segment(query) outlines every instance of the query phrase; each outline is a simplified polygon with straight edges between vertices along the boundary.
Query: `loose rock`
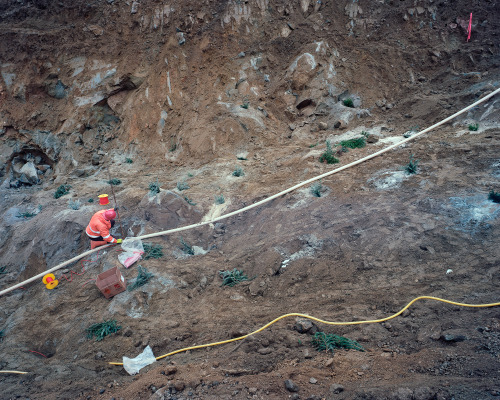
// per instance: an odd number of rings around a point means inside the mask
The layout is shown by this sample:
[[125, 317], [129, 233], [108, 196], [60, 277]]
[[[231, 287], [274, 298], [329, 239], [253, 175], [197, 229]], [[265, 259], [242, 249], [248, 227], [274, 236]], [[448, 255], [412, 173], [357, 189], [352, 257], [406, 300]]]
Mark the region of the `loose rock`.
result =
[[285, 388], [290, 392], [298, 392], [299, 390], [298, 386], [291, 380], [289, 379], [287, 380], [285, 380]]

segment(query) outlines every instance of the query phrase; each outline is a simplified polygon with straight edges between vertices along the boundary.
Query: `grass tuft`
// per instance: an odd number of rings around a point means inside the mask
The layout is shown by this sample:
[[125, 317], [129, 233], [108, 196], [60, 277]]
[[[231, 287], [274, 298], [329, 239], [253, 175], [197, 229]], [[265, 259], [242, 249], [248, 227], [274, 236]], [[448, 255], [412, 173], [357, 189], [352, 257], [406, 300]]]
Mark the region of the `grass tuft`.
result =
[[26, 219], [31, 218], [37, 215], [36, 213], [26, 212], [20, 212], [15, 216], [18, 218], [22, 218]]
[[94, 201], [94, 199], [93, 198], [89, 198], [88, 201], [89, 203], [93, 203]]
[[349, 140], [341, 141], [340, 144], [343, 148], [349, 148], [353, 149], [358, 148], [362, 148], [366, 146], [366, 141], [365, 137], [360, 137], [358, 138], [351, 139]]
[[327, 148], [325, 152], [320, 156], [319, 160], [321, 163], [325, 162], [328, 164], [334, 164], [339, 162], [339, 160], [335, 157], [329, 140], [326, 141], [326, 146]]
[[7, 274], [7, 266], [3, 266], [1, 267], [0, 268], [0, 274]]
[[414, 160], [413, 156], [415, 155], [411, 154], [409, 163], [404, 167], [405, 172], [410, 175], [412, 174], [416, 174], [418, 171], [418, 166], [419, 160]]
[[190, 197], [184, 196], [185, 201], [190, 205], [194, 206], [198, 203], [196, 203], [190, 199], [188, 198]]
[[182, 237], [181, 236], [180, 241], [181, 246], [180, 248], [185, 254], [190, 255], [194, 255], [194, 251], [193, 247], [186, 243]]
[[327, 334], [323, 332], [316, 332], [312, 339], [312, 345], [317, 351], [321, 351], [330, 352], [334, 353], [334, 350], [340, 348], [357, 350], [363, 352], [365, 351], [363, 347], [356, 341], [340, 336], [332, 334]]
[[130, 158], [126, 158], [125, 161], [127, 164], [132, 164], [133, 162], [134, 161]]
[[177, 186], [176, 184], [178, 190], [181, 191], [186, 190], [190, 188], [190, 187], [185, 181], [183, 182], [177, 182]]
[[243, 169], [240, 167], [236, 167], [232, 174], [232, 175], [236, 177], [240, 177], [245, 175]]
[[110, 335], [111, 333], [115, 333], [121, 329], [121, 326], [118, 326], [116, 320], [108, 320], [101, 323], [97, 323], [92, 325], [86, 329], [88, 339], [92, 339], [95, 335], [97, 341], [101, 341], [104, 337]]
[[60, 185], [54, 194], [54, 198], [57, 199], [69, 193], [69, 191], [71, 187], [71, 185]]
[[151, 243], [144, 243], [143, 245], [144, 251], [144, 255], [141, 257], [145, 260], [152, 259], [150, 258], [158, 259], [164, 256], [164, 254], [162, 250], [162, 246], [157, 244]]
[[343, 100], [343, 105], [347, 107], [353, 108], [354, 106], [353, 100], [350, 98], [348, 98]]
[[122, 182], [121, 180], [116, 178], [111, 178], [113, 179], [108, 180], [108, 184], [112, 185], [116, 185], [116, 186], [121, 184]]
[[310, 191], [313, 196], [317, 197], [321, 197], [321, 191], [323, 186], [322, 186], [321, 182], [316, 182], [310, 187]]
[[78, 199], [74, 201], [73, 200], [69, 200], [68, 203], [68, 208], [75, 210], [79, 210], [81, 205], [80, 199], [79, 201]]
[[489, 192], [488, 199], [494, 202], [495, 203], [500, 203], [500, 193], [493, 190], [492, 190]]
[[159, 180], [157, 178], [156, 182], [150, 182], [149, 185], [149, 190], [151, 194], [153, 196], [159, 193], [160, 193], [160, 188], [161, 184], [157, 181]]
[[475, 124], [470, 124], [468, 127], [469, 131], [477, 131], [479, 126], [477, 123]]
[[128, 291], [131, 291], [148, 283], [150, 279], [154, 277], [154, 275], [140, 265], [138, 265], [138, 273], [137, 277], [135, 281], [132, 285], [128, 287]]
[[249, 280], [249, 278], [244, 274], [242, 270], [239, 270], [235, 268], [231, 271], [230, 270], [226, 271], [219, 271], [220, 276], [223, 280], [221, 286], [229, 286], [231, 287], [241, 282]]
[[222, 195], [216, 195], [215, 198], [215, 204], [224, 204], [225, 202], [224, 196]]

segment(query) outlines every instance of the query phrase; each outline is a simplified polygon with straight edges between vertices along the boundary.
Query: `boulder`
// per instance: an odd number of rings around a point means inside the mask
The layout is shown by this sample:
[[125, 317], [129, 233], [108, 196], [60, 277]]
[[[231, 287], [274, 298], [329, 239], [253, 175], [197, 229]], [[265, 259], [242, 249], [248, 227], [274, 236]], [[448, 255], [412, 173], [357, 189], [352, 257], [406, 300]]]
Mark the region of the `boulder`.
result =
[[32, 185], [36, 184], [40, 181], [39, 180], [36, 167], [32, 161], [28, 161], [21, 169], [20, 172], [22, 175], [20, 176], [25, 178], [21, 179], [20, 177], [20, 179], [23, 183], [32, 184]]

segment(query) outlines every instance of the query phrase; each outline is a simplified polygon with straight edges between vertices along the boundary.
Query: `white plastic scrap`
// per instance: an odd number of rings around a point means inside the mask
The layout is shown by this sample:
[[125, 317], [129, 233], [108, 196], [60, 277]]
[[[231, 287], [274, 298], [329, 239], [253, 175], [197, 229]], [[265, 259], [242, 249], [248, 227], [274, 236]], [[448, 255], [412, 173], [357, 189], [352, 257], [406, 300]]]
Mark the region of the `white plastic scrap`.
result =
[[142, 368], [155, 362], [156, 359], [149, 344], [143, 351], [143, 352], [136, 357], [132, 359], [124, 356], [123, 359], [123, 365], [125, 369], [130, 375], [134, 375], [138, 373]]
[[446, 272], [447, 275], [451, 274], [452, 272], [453, 274], [453, 270], [452, 269], [448, 269]]

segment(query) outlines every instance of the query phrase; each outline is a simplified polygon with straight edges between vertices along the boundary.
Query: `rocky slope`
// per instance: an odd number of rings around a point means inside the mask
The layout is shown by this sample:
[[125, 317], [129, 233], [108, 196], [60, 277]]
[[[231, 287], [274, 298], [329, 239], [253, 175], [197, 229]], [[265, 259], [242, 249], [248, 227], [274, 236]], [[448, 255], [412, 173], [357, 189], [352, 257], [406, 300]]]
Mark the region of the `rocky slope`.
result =
[[[97, 194], [109, 191], [108, 179], [121, 179], [115, 188], [125, 235], [142, 235], [198, 222], [242, 207], [336, 167], [318, 161], [330, 140], [341, 166], [376, 151], [446, 117], [499, 87], [499, 10], [497, 1], [299, 1], [247, 0], [183, 2], [113, 0], [60, 2], [24, 0], [0, 4], [0, 244], [0, 290], [26, 279], [90, 248], [83, 231], [97, 205]], [[115, 248], [87, 261], [84, 276], [79, 264], [70, 267], [57, 290], [48, 291], [38, 282], [0, 298], [1, 370], [28, 370], [29, 376], [0, 375], [1, 398], [203, 398], [312, 398], [477, 399], [500, 393], [496, 380], [500, 334], [499, 309], [467, 309], [432, 303], [419, 303], [402, 317], [383, 324], [335, 328], [319, 324], [306, 332], [291, 318], [244, 341], [166, 358], [133, 377], [106, 362], [135, 356], [149, 343], [156, 356], [187, 346], [235, 337], [252, 331], [283, 313], [303, 312], [328, 320], [374, 319], [396, 312], [414, 297], [426, 294], [469, 303], [498, 302], [498, 204], [487, 199], [490, 190], [500, 191], [498, 95], [436, 131], [373, 160], [323, 180], [319, 199], [306, 187], [253, 210], [209, 226], [153, 240], [164, 247], [164, 258], [140, 262], [156, 275], [148, 285], [106, 301], [91, 282], [98, 273], [119, 264]], [[368, 352], [338, 351], [334, 354], [317, 353], [309, 344], [315, 329], [357, 339]], [[122, 328], [118, 335], [96, 342], [85, 339], [85, 328], [103, 319], [117, 319]], [[220, 270], [242, 269], [253, 280], [231, 288], [221, 287]], [[339, 142], [364, 136], [368, 138], [366, 148], [343, 150]], [[408, 175], [402, 171], [412, 155], [419, 160], [418, 175]], [[191, 257], [182, 252], [181, 240], [204, 250]], [[137, 268], [122, 270], [128, 281], [135, 279]], [[157, 182], [163, 190], [154, 197], [147, 188]], [[64, 184], [70, 193], [55, 199], [53, 194]], [[466, 28], [472, 11], [472, 38], [467, 42]], [[215, 197], [224, 196], [224, 204], [214, 204]]]

